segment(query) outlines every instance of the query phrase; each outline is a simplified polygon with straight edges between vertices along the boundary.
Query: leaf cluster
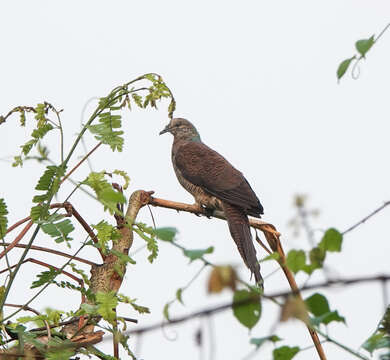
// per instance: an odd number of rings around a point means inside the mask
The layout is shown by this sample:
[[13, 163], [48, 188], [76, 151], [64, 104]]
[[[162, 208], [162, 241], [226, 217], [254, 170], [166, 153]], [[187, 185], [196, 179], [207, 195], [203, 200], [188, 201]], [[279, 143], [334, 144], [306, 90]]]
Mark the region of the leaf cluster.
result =
[[291, 271], [295, 274], [302, 271], [310, 275], [316, 270], [322, 268], [327, 254], [329, 252], [340, 252], [342, 244], [343, 236], [337, 229], [333, 228], [329, 228], [324, 234], [320, 242], [317, 246], [313, 248], [309, 251], [308, 255], [302, 250], [293, 249], [288, 252], [286, 260], [287, 265]]

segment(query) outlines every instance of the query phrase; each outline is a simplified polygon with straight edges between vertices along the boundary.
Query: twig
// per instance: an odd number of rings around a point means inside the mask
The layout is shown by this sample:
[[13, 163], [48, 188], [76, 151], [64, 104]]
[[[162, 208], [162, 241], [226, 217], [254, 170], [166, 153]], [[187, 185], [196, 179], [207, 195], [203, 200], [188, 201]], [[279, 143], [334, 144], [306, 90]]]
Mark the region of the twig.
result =
[[0, 259], [16, 246], [20, 240], [21, 240], [31, 227], [32, 227], [33, 223], [31, 220], [23, 229], [15, 239], [10, 244], [0, 255]]
[[[50, 328], [56, 328], [62, 326], [71, 324], [77, 322], [79, 322], [79, 317], [76, 317], [66, 321], [60, 322], [57, 324], [50, 325]], [[128, 322], [136, 323], [137, 325], [138, 321], [139, 320], [135, 319], [126, 317], [119, 317], [122, 319]], [[36, 332], [43, 331], [47, 328], [45, 327], [37, 327], [39, 328], [35, 328], [28, 330], [31, 331]], [[101, 317], [99, 316], [94, 317], [90, 317], [87, 315], [83, 315], [84, 319], [90, 318], [89, 319], [91, 320], [98, 319]]]
[[[168, 323], [165, 321], [132, 330], [126, 332], [127, 335], [136, 334], [140, 334], [156, 330], [164, 326], [181, 323], [197, 317], [202, 317], [217, 313], [231, 308], [234, 302], [228, 302], [220, 305], [203, 309], [186, 315], [171, 319]], [[334, 285], [341, 285], [345, 286], [352, 285], [357, 283], [390, 280], [390, 275], [378, 275], [376, 276], [346, 279], [336, 279], [306, 286], [298, 290], [301, 291], [305, 291], [317, 288], [330, 287]], [[290, 290], [262, 296], [266, 299], [270, 299], [280, 297], [286, 297], [295, 293]], [[252, 299], [241, 302], [236, 302], [235, 305], [244, 305], [250, 303]]]
[[29, 216], [27, 217], [23, 219], [22, 219], [11, 226], [7, 229], [6, 233], [8, 233], [15, 229], [15, 228], [28, 221], [31, 220], [31, 217]]
[[[278, 261], [289, 283], [292, 290], [301, 301], [303, 301], [299, 288], [291, 271], [286, 264], [286, 259], [285, 254], [280, 241], [278, 237], [276, 240], [277, 246], [277, 251], [280, 257]], [[321, 360], [326, 360], [326, 356], [323, 349], [322, 345], [318, 337], [317, 333], [315, 329], [309, 325], [306, 325], [308, 331], [316, 348], [318, 355]]]
[[346, 351], [363, 360], [368, 360], [370, 359], [365, 356], [364, 356], [350, 348], [342, 344], [329, 336], [318, 329], [317, 328], [317, 332], [327, 340], [327, 341], [332, 343], [345, 350]]
[[[29, 258], [22, 261], [22, 264], [29, 262], [46, 267], [50, 269], [54, 269], [57, 272], [69, 277], [75, 281], [78, 282], [82, 289], [83, 287], [84, 289], [84, 282], [83, 280], [64, 270], [58, 268], [45, 262], [40, 261], [32, 258]], [[85, 300], [85, 296], [83, 292], [81, 292], [82, 300], [83, 303]], [[7, 268], [6, 269], [0, 270], [0, 274], [10, 269]], [[11, 269], [16, 267], [20, 264], [19, 263], [10, 267]]]
[[[41, 313], [34, 309], [28, 306], [24, 305], [13, 304], [5, 303], [4, 306], [11, 307], [19, 308], [23, 310], [32, 312], [37, 315], [41, 317]], [[49, 327], [47, 320], [43, 319], [44, 324], [45, 322], [45, 327], [43, 328], [47, 331], [48, 337], [49, 341], [51, 337], [50, 325]]]
[[[40, 290], [28, 300], [25, 304], [25, 306], [27, 306], [37, 298], [50, 284], [51, 283], [46, 283], [46, 284], [42, 286]], [[5, 316], [0, 323], [4, 323], [6, 320], [10, 319], [22, 310], [19, 309], [9, 315]], [[32, 238], [31, 239], [29, 244], [24, 253], [27, 253], [34, 239], [35, 232], [37, 233], [39, 229], [39, 227], [37, 227]], [[72, 259], [71, 257], [59, 270], [62, 271], [67, 266], [68, 266]], [[77, 251], [75, 252], [75, 256], [85, 247], [86, 243], [83, 243]], [[5, 302], [5, 298], [3, 295], [3, 302]], [[6, 292], [8, 288], [8, 286], [7, 285]], [[12, 273], [15, 274], [15, 271]]]
[[79, 167], [98, 147], [103, 143], [101, 142], [100, 142], [90, 151], [74, 166], [63, 178], [60, 183], [61, 184]]
[[[76, 257], [66, 253], [56, 250], [39, 246], [32, 245], [29, 249], [34, 250], [46, 252], [65, 257], [70, 258], [73, 260], [81, 262], [91, 266], [93, 265], [97, 265], [96, 263], [80, 257]], [[18, 244], [14, 247], [21, 248], [25, 248], [28, 246], [24, 244]], [[4, 243], [4, 245], [9, 245], [9, 243]]]
[[364, 223], [369, 219], [375, 215], [389, 205], [390, 205], [390, 201], [386, 201], [383, 205], [378, 208], [358, 222], [343, 232], [342, 231], [342, 235], [344, 235], [350, 232], [360, 225]]

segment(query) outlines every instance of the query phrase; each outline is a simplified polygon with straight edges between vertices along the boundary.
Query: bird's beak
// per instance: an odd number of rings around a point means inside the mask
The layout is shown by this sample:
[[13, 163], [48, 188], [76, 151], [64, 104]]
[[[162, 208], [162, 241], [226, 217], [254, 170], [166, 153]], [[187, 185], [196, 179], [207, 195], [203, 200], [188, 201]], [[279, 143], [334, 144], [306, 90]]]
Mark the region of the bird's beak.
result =
[[171, 128], [169, 127], [169, 123], [163, 130], [159, 132], [159, 135], [161, 135], [165, 133], [170, 132]]

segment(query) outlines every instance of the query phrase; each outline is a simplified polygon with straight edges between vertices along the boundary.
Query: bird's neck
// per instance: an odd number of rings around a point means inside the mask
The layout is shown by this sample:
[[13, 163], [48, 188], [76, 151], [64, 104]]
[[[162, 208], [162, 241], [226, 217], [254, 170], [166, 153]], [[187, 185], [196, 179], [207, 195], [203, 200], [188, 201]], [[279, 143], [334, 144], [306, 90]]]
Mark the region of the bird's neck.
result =
[[185, 136], [184, 136], [180, 134], [174, 136], [174, 142], [196, 142], [200, 143], [202, 142], [199, 134], [198, 133], [195, 133], [191, 134], [185, 134]]
[[179, 137], [175, 136], [174, 139], [172, 149], [173, 152], [175, 152], [182, 146], [192, 142], [196, 142], [200, 143], [202, 142], [199, 135], [197, 135], [192, 137], [188, 137], [182, 138], [184, 137]]

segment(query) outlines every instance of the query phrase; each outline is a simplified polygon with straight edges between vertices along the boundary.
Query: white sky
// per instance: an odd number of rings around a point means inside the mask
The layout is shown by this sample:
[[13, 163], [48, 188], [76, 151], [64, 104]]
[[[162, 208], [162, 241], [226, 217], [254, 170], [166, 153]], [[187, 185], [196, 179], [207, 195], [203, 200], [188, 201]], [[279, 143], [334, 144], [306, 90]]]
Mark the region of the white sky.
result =
[[[335, 73], [340, 61], [354, 54], [354, 41], [379, 33], [388, 22], [390, 6], [387, 1], [279, 1], [192, 1], [110, 1], [1, 1], [0, 35], [2, 52], [0, 72], [0, 114], [21, 104], [32, 105], [45, 100], [64, 110], [63, 119], [66, 130], [66, 146], [71, 144], [79, 128], [81, 112], [89, 98], [105, 95], [116, 86], [149, 71], [160, 73], [174, 93], [178, 104], [175, 115], [187, 118], [196, 124], [204, 142], [216, 149], [244, 173], [264, 205], [265, 219], [275, 224], [282, 233], [285, 248], [308, 248], [305, 238], [294, 238], [287, 224], [293, 215], [292, 198], [298, 191], [310, 195], [309, 206], [319, 208], [322, 214], [312, 225], [323, 230], [331, 226], [344, 230], [390, 198], [388, 155], [389, 151], [388, 88], [390, 72], [389, 33], [369, 52], [367, 62], [361, 64], [361, 77], [356, 82], [348, 75], [337, 85]], [[95, 170], [122, 168], [128, 172], [132, 181], [127, 195], [139, 188], [156, 191], [156, 196], [179, 201], [193, 201], [177, 182], [170, 164], [171, 136], [158, 137], [158, 133], [167, 121], [165, 106], [161, 103], [159, 111], [124, 113], [125, 150], [118, 154], [101, 148], [92, 160]], [[147, 264], [145, 251], [136, 255], [137, 266], [128, 269], [122, 291], [153, 310], [150, 316], [139, 316], [122, 308], [122, 315], [137, 316], [141, 326], [161, 320], [163, 305], [173, 297], [177, 288], [186, 284], [202, 264], [196, 262], [190, 265], [176, 249], [161, 243], [159, 258], [154, 265]], [[388, 272], [389, 236], [388, 209], [345, 237], [342, 254], [329, 255], [328, 263], [334, 275], [344, 277]], [[347, 317], [348, 327], [332, 323], [328, 333], [356, 350], [375, 328], [384, 308], [379, 285], [370, 285], [327, 292], [331, 307]], [[215, 245], [215, 253], [209, 256], [212, 262], [240, 264], [240, 274], [248, 280], [248, 274], [228, 233], [227, 224], [161, 209], [153, 209], [158, 226], [177, 226], [180, 231], [179, 241], [189, 249]], [[21, 169], [10, 168], [10, 163], [0, 161], [2, 192], [10, 211], [10, 224], [27, 215], [34, 192], [33, 188], [43, 169], [30, 162]], [[177, 341], [168, 341], [161, 330], [143, 337], [141, 359], [172, 358], [200, 359], [199, 351], [194, 347], [194, 333], [202, 321], [197, 320], [175, 328]], [[217, 341], [215, 359], [241, 359], [252, 350], [247, 331], [227, 312], [213, 318]], [[204, 289], [208, 273], [204, 273], [183, 296], [187, 306], [173, 305], [172, 316], [229, 300], [231, 293], [208, 297]], [[13, 156], [28, 136], [26, 130], [15, 130], [18, 120], [16, 116], [0, 128], [1, 158]], [[280, 325], [277, 334], [289, 345], [308, 346], [312, 343], [301, 323], [293, 322]], [[78, 300], [52, 287], [41, 301], [31, 305], [39, 309], [49, 306], [75, 310]], [[81, 193], [71, 200], [90, 223], [97, 223], [102, 216], [102, 208]], [[26, 265], [18, 276], [18, 286], [11, 295], [12, 302], [22, 303], [32, 294], [23, 287], [35, 277], [36, 266]], [[265, 301], [262, 318], [250, 335], [254, 337], [266, 336], [278, 315], [276, 308]], [[266, 281], [266, 292], [288, 288], [285, 280], [279, 273]], [[327, 343], [324, 349], [331, 359], [353, 359], [350, 355]], [[58, 141], [53, 134], [48, 143], [53, 146], [52, 157], [58, 160]], [[316, 358], [312, 349], [296, 355], [297, 360]], [[265, 346], [256, 358], [270, 359], [271, 347]], [[73, 178], [81, 181], [89, 171], [86, 164]], [[145, 208], [138, 219], [152, 223]], [[97, 255], [89, 248], [83, 255], [97, 261]], [[265, 264], [263, 275], [270, 273], [277, 265]], [[41, 235], [37, 243], [55, 246]], [[85, 235], [78, 230], [75, 234], [75, 245]], [[62, 200], [72, 187], [66, 186], [61, 193]], [[90, 149], [96, 142], [89, 136], [87, 145]], [[142, 240], [136, 239], [134, 249], [142, 245]], [[39, 259], [50, 259], [43, 254], [34, 254]], [[81, 147], [72, 164], [83, 154]], [[91, 103], [86, 110], [87, 116], [94, 107]], [[316, 275], [312, 281], [323, 279]]]

